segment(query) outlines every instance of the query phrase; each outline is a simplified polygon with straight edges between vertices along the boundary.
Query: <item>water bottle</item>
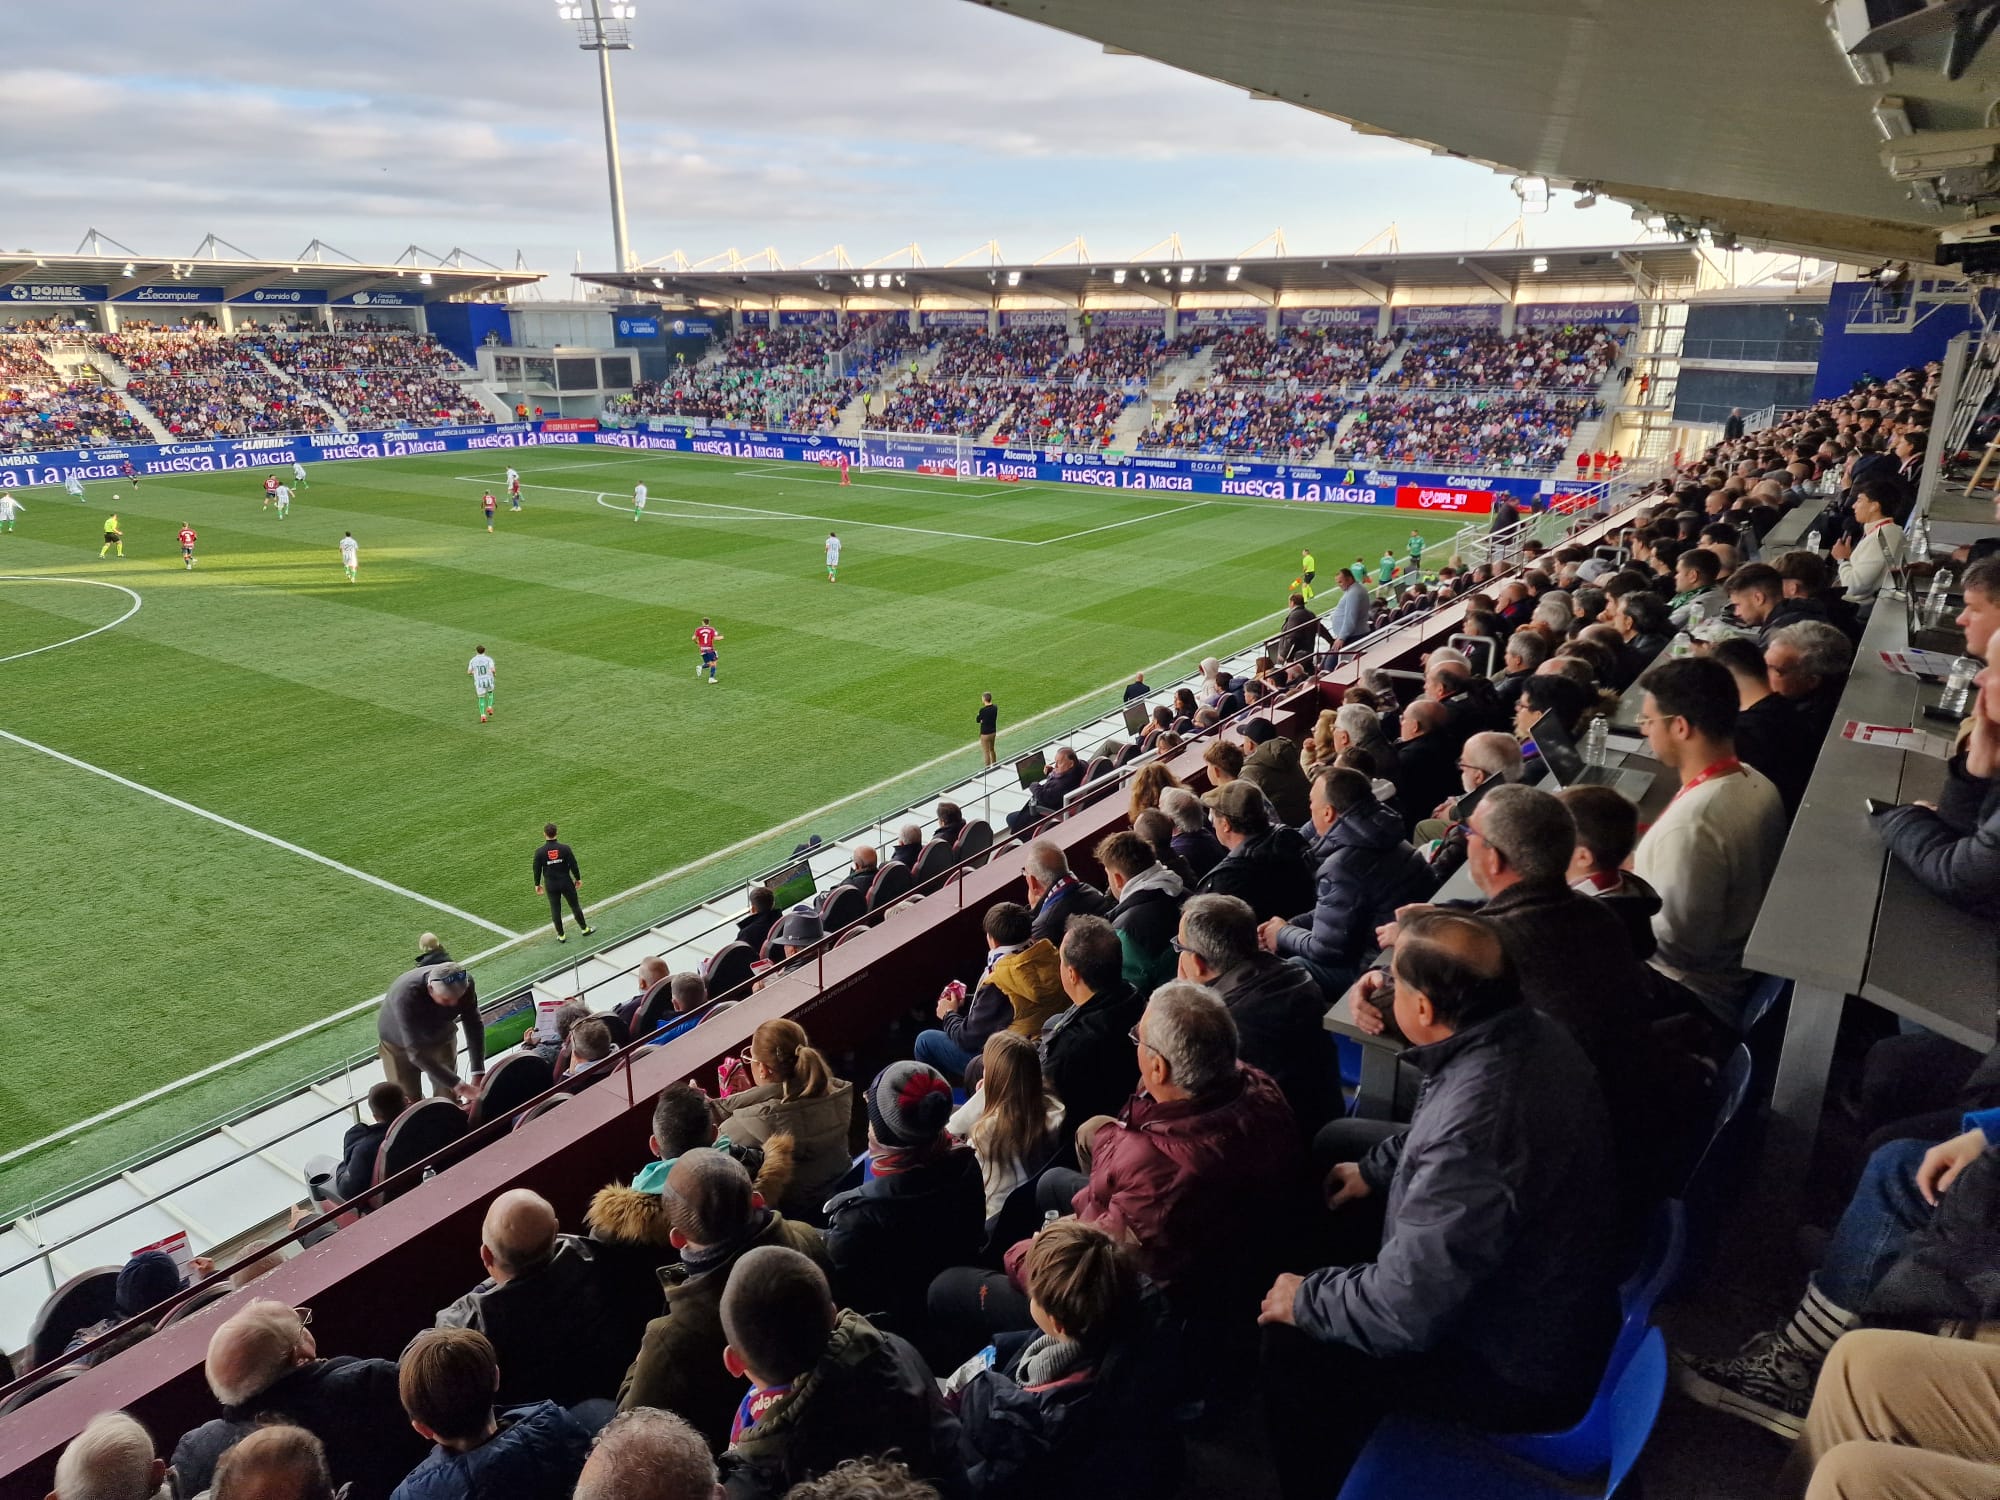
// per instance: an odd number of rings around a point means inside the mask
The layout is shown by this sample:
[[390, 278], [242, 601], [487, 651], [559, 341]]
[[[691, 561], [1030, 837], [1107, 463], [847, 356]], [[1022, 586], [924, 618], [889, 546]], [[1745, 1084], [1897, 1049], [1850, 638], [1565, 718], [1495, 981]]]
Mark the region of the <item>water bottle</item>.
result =
[[1821, 532], [1815, 527], [1806, 534], [1805, 543], [1808, 550], [1816, 555], [1821, 553]]
[[1941, 568], [1934, 571], [1924, 604], [1924, 618], [1928, 624], [1934, 626], [1941, 623], [1949, 606], [1949, 591], [1954, 578], [1950, 570]]
[[1586, 734], [1584, 757], [1586, 764], [1592, 766], [1601, 766], [1605, 765], [1608, 736], [1608, 721], [1601, 713], [1592, 719]]
[[1688, 616], [1686, 628], [1688, 634], [1692, 636], [1706, 620], [1707, 606], [1702, 600], [1696, 600], [1691, 602], [1688, 608]]
[[1927, 521], [1920, 518], [1913, 522], [1906, 535], [1906, 550], [1908, 559], [1914, 561], [1928, 560], [1930, 555], [1930, 542]]
[[1961, 656], [1954, 661], [1939, 702], [1939, 709], [1954, 715], [1965, 715], [1971, 702], [1973, 680], [1980, 668], [1980, 663], [1974, 659]]

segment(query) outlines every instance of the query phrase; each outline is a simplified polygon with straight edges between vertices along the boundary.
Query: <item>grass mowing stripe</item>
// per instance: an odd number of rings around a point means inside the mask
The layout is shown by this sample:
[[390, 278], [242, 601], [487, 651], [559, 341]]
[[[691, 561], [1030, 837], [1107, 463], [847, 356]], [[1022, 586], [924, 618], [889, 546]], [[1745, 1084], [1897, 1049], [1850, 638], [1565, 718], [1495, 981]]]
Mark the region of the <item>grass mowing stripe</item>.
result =
[[216, 824], [278, 848], [482, 928], [505, 938], [516, 938], [522, 935], [451, 905], [247, 825], [48, 746], [0, 728], [0, 739], [39, 753]]

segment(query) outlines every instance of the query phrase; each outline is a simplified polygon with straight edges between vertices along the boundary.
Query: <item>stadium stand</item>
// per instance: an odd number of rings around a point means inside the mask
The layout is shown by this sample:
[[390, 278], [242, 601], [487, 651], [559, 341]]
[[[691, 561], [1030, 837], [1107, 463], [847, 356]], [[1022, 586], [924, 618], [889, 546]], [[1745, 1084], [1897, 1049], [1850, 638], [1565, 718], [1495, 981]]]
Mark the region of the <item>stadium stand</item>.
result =
[[432, 337], [405, 332], [382, 332], [353, 329], [329, 334], [243, 334], [239, 347], [261, 353], [311, 397], [329, 404], [345, 421], [363, 426], [424, 425], [485, 420], [487, 413], [483, 405], [466, 391], [455, 377], [469, 373], [466, 366]]
[[1601, 415], [1602, 405], [1593, 397], [1516, 393], [1506, 391], [1454, 393], [1421, 389], [1396, 393], [1372, 393], [1350, 407], [1354, 419], [1334, 443], [1336, 455], [1373, 463], [1491, 466], [1545, 470], [1556, 467], [1578, 426]]
[[153, 413], [173, 438], [234, 437], [315, 430], [331, 426], [332, 416], [299, 386], [264, 363], [254, 352], [260, 340], [222, 334], [214, 328], [189, 325], [170, 329], [127, 323], [117, 333], [94, 336], [91, 343], [129, 372], [125, 392]]
[[[495, 1116], [345, 1207], [372, 1213], [201, 1316], [143, 1331], [144, 1308], [54, 1357], [79, 1362], [142, 1335], [145, 1353], [21, 1372], [37, 1417], [0, 1423], [0, 1462], [43, 1483], [66, 1441], [79, 1465], [108, 1447], [84, 1427], [117, 1406], [143, 1418], [189, 1493], [253, 1448], [259, 1411], [302, 1422], [338, 1482], [383, 1495], [418, 1457], [389, 1445], [424, 1405], [432, 1350], [461, 1350], [476, 1387], [459, 1463], [573, 1421], [575, 1465], [604, 1407], [489, 1431], [484, 1392], [506, 1377], [506, 1349], [560, 1350], [587, 1324], [591, 1356], [521, 1358], [516, 1395], [614, 1398], [623, 1379], [668, 1382], [598, 1439], [579, 1494], [655, 1472], [675, 1442], [702, 1494], [721, 1476], [735, 1494], [775, 1495], [844, 1461], [897, 1460], [947, 1493], [1174, 1493], [1208, 1416], [1232, 1425], [1263, 1405], [1279, 1494], [1563, 1493], [1632, 1471], [1670, 1379], [1693, 1398], [1788, 1435], [1824, 1474], [1891, 1472], [1992, 1402], [1992, 1363], [1976, 1341], [1939, 1339], [1990, 1279], [1993, 1175], [1974, 1052], [1936, 1033], [1879, 1039], [1869, 1064], [1898, 1078], [1860, 1101], [1881, 1145], [1848, 1155], [1840, 1222], [1794, 1313], [1732, 1358], [1668, 1357], [1652, 1311], [1699, 1275], [1740, 1185], [1784, 985], [1755, 967], [1776, 918], [1842, 894], [1871, 861], [1833, 843], [1840, 715], [1895, 677], [1870, 651], [1910, 636], [1910, 608], [1865, 589], [1863, 547], [1916, 574], [1931, 566], [1885, 437], [1920, 446], [1935, 416], [1935, 367], [1814, 405], [1571, 515], [1530, 515], [1413, 584], [1434, 607], [1403, 622], [1393, 580], [1355, 649], [1321, 653], [1294, 621], [1249, 657], [1207, 662], [1134, 754], [1120, 715], [1112, 739], [1068, 785], [1038, 784], [1011, 838], [836, 933], [803, 906], [779, 923], [773, 965], [587, 1071], [553, 1122]], [[1888, 856], [1939, 903], [1923, 936], [1969, 951], [1929, 956], [1924, 982], [1991, 1006], [1992, 780], [2000, 771], [2000, 697], [1985, 684], [1940, 802], [1869, 814]], [[2000, 640], [2000, 565], [1968, 558], [1962, 628]], [[808, 1139], [831, 1161], [833, 1188], [778, 1212], [773, 1157], [799, 1171]], [[1614, 789], [1574, 759], [1592, 721], [1637, 730]], [[326, 1353], [371, 1357], [375, 1396], [334, 1384]], [[1447, 635], [1525, 645], [1486, 676]], [[1777, 786], [1801, 758], [1827, 794], [1790, 807]], [[1720, 581], [1728, 612], [1665, 624]], [[984, 1071], [971, 1097], [923, 1058]], [[827, 844], [817, 875], [875, 865]], [[758, 1389], [714, 1374], [726, 1341]], [[684, 1243], [659, 1292], [662, 1222]], [[1837, 566], [1791, 544], [1811, 524]], [[1865, 1316], [1925, 1331], [1847, 1330]], [[1900, 1443], [1850, 1441], [1872, 1421]]]
[[1618, 356], [1618, 343], [1602, 326], [1521, 333], [1505, 337], [1495, 333], [1453, 333], [1428, 335], [1413, 339], [1394, 372], [1384, 377], [1383, 384], [1400, 388], [1445, 389], [1484, 388], [1562, 390], [1593, 390], [1601, 383]]
[[76, 336], [49, 331], [0, 334], [0, 449], [52, 450], [147, 440], [150, 434], [94, 370], [62, 373], [47, 358], [56, 348], [74, 346]]

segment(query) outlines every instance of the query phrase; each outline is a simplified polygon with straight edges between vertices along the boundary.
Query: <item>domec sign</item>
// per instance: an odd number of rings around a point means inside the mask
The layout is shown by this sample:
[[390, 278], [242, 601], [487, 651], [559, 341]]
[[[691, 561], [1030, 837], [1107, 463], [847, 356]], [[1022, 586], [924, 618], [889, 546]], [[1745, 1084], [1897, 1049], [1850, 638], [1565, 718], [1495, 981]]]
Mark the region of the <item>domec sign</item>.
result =
[[14, 302], [55, 303], [104, 302], [107, 298], [107, 286], [101, 285], [35, 283], [15, 283], [5, 287], [5, 300]]

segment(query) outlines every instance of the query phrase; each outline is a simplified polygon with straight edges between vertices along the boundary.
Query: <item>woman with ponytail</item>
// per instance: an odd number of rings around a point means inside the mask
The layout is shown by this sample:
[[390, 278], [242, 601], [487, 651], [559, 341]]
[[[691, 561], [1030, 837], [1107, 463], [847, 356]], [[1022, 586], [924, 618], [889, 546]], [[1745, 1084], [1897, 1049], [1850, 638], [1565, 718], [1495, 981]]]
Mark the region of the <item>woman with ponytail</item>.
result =
[[747, 1057], [753, 1086], [721, 1100], [729, 1136], [734, 1143], [762, 1145], [773, 1135], [789, 1134], [794, 1142], [792, 1183], [777, 1208], [788, 1217], [819, 1223], [823, 1206], [852, 1161], [849, 1142], [854, 1115], [854, 1092], [850, 1082], [836, 1078], [799, 1023], [781, 1018], [763, 1022], [754, 1033]]

